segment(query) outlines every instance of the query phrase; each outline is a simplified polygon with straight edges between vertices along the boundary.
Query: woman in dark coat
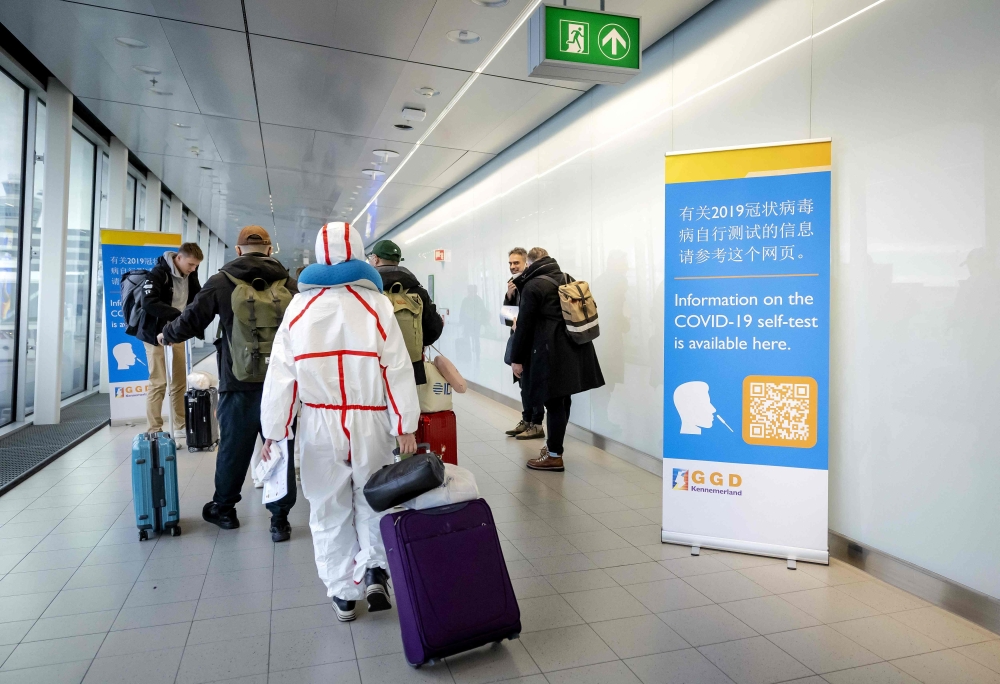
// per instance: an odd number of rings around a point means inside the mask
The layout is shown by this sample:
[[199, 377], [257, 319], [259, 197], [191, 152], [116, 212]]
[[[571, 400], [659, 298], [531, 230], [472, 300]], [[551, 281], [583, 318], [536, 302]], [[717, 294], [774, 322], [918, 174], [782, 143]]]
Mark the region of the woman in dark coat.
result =
[[557, 262], [541, 248], [534, 248], [528, 252], [528, 266], [516, 282], [520, 295], [520, 304], [512, 350], [512, 368], [516, 375], [527, 377], [532, 405], [543, 403], [547, 412], [547, 441], [538, 458], [527, 461], [527, 467], [536, 470], [563, 471], [563, 441], [569, 417], [572, 395], [603, 386], [604, 381], [593, 343], [576, 344], [569, 337], [563, 320], [558, 290], [559, 285], [567, 281]]

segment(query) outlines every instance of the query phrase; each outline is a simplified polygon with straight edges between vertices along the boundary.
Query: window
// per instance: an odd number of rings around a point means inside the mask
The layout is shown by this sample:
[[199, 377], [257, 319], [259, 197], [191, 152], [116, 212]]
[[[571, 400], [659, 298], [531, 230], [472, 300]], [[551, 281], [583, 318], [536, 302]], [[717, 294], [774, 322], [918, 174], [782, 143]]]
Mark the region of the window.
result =
[[86, 390], [92, 241], [93, 233], [93, 213], [95, 162], [96, 147], [74, 130], [72, 135], [70, 169], [68, 224], [66, 250], [66, 278], [64, 300], [63, 350], [61, 394], [64, 399]]
[[137, 184], [135, 178], [129, 174], [127, 176], [125, 202], [125, 214], [124, 225], [121, 227], [126, 230], [134, 230], [136, 227], [135, 223], [136, 215], [136, 188]]
[[38, 317], [38, 304], [40, 261], [40, 240], [44, 183], [44, 161], [46, 118], [46, 107], [40, 100], [37, 104], [35, 130], [35, 154], [30, 239], [28, 317], [27, 343], [25, 373], [25, 406], [26, 414], [33, 413], [35, 394], [35, 369]]
[[109, 204], [110, 182], [110, 171], [109, 156], [107, 152], [102, 152], [101, 174], [100, 219], [100, 229], [107, 229], [109, 226]]
[[160, 232], [170, 232], [170, 203], [161, 197], [161, 211]]
[[0, 216], [0, 424], [10, 423], [13, 418], [13, 408], [17, 331], [17, 289], [21, 206], [26, 99], [27, 95], [24, 89], [0, 71], [0, 200], [3, 204]]
[[136, 221], [135, 230], [139, 230], [142, 231], [146, 229], [146, 195], [147, 189], [145, 184], [140, 182], [138, 189], [136, 203]]

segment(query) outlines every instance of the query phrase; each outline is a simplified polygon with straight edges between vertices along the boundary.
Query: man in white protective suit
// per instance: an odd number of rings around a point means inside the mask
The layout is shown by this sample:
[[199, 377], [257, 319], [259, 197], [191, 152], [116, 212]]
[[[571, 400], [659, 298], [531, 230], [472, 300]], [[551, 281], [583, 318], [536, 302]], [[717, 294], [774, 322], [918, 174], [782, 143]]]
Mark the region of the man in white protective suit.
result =
[[346, 622], [356, 619], [355, 601], [366, 598], [369, 612], [389, 609], [387, 561], [379, 526], [381, 515], [371, 509], [361, 491], [371, 474], [394, 461], [393, 450], [398, 444], [401, 453], [416, 452], [415, 433], [420, 412], [412, 365], [389, 299], [383, 295], [380, 275], [365, 260], [361, 235], [346, 223], [329, 223], [320, 230], [316, 243], [317, 264], [306, 267], [298, 278], [299, 294], [291, 301], [274, 341], [263, 392], [261, 423], [265, 440], [264, 458], [273, 457], [272, 443], [290, 437], [293, 420], [299, 413], [296, 441], [300, 450], [301, 485], [311, 507], [310, 522], [318, 574], [325, 584], [338, 620]]

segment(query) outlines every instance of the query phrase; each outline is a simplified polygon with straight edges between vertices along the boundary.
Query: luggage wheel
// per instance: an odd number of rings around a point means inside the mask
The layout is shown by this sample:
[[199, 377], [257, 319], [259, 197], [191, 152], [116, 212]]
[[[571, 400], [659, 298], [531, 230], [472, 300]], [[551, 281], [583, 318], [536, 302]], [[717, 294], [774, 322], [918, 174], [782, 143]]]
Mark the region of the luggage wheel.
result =
[[148, 534], [146, 530], [140, 530], [139, 533], [139, 540], [141, 541], [145, 541], [149, 539]]
[[179, 525], [175, 525], [171, 527], [170, 528], [170, 534], [172, 537], [176, 537], [181, 535], [181, 529]]
[[199, 451], [199, 449], [195, 447], [188, 447], [188, 451], [191, 452], [195, 452]]

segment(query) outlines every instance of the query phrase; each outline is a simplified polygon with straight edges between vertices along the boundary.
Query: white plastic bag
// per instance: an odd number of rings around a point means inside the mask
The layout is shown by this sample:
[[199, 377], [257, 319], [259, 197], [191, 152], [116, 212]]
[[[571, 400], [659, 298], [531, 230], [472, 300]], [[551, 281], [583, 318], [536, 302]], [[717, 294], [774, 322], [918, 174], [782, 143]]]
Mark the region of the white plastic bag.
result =
[[463, 502], [479, 498], [478, 488], [473, 473], [464, 468], [450, 464], [445, 464], [445, 478], [443, 484], [402, 504], [405, 508], [419, 510]]
[[198, 390], [207, 390], [212, 386], [218, 387], [218, 379], [210, 373], [203, 371], [194, 371], [187, 376], [187, 383], [190, 388]]

